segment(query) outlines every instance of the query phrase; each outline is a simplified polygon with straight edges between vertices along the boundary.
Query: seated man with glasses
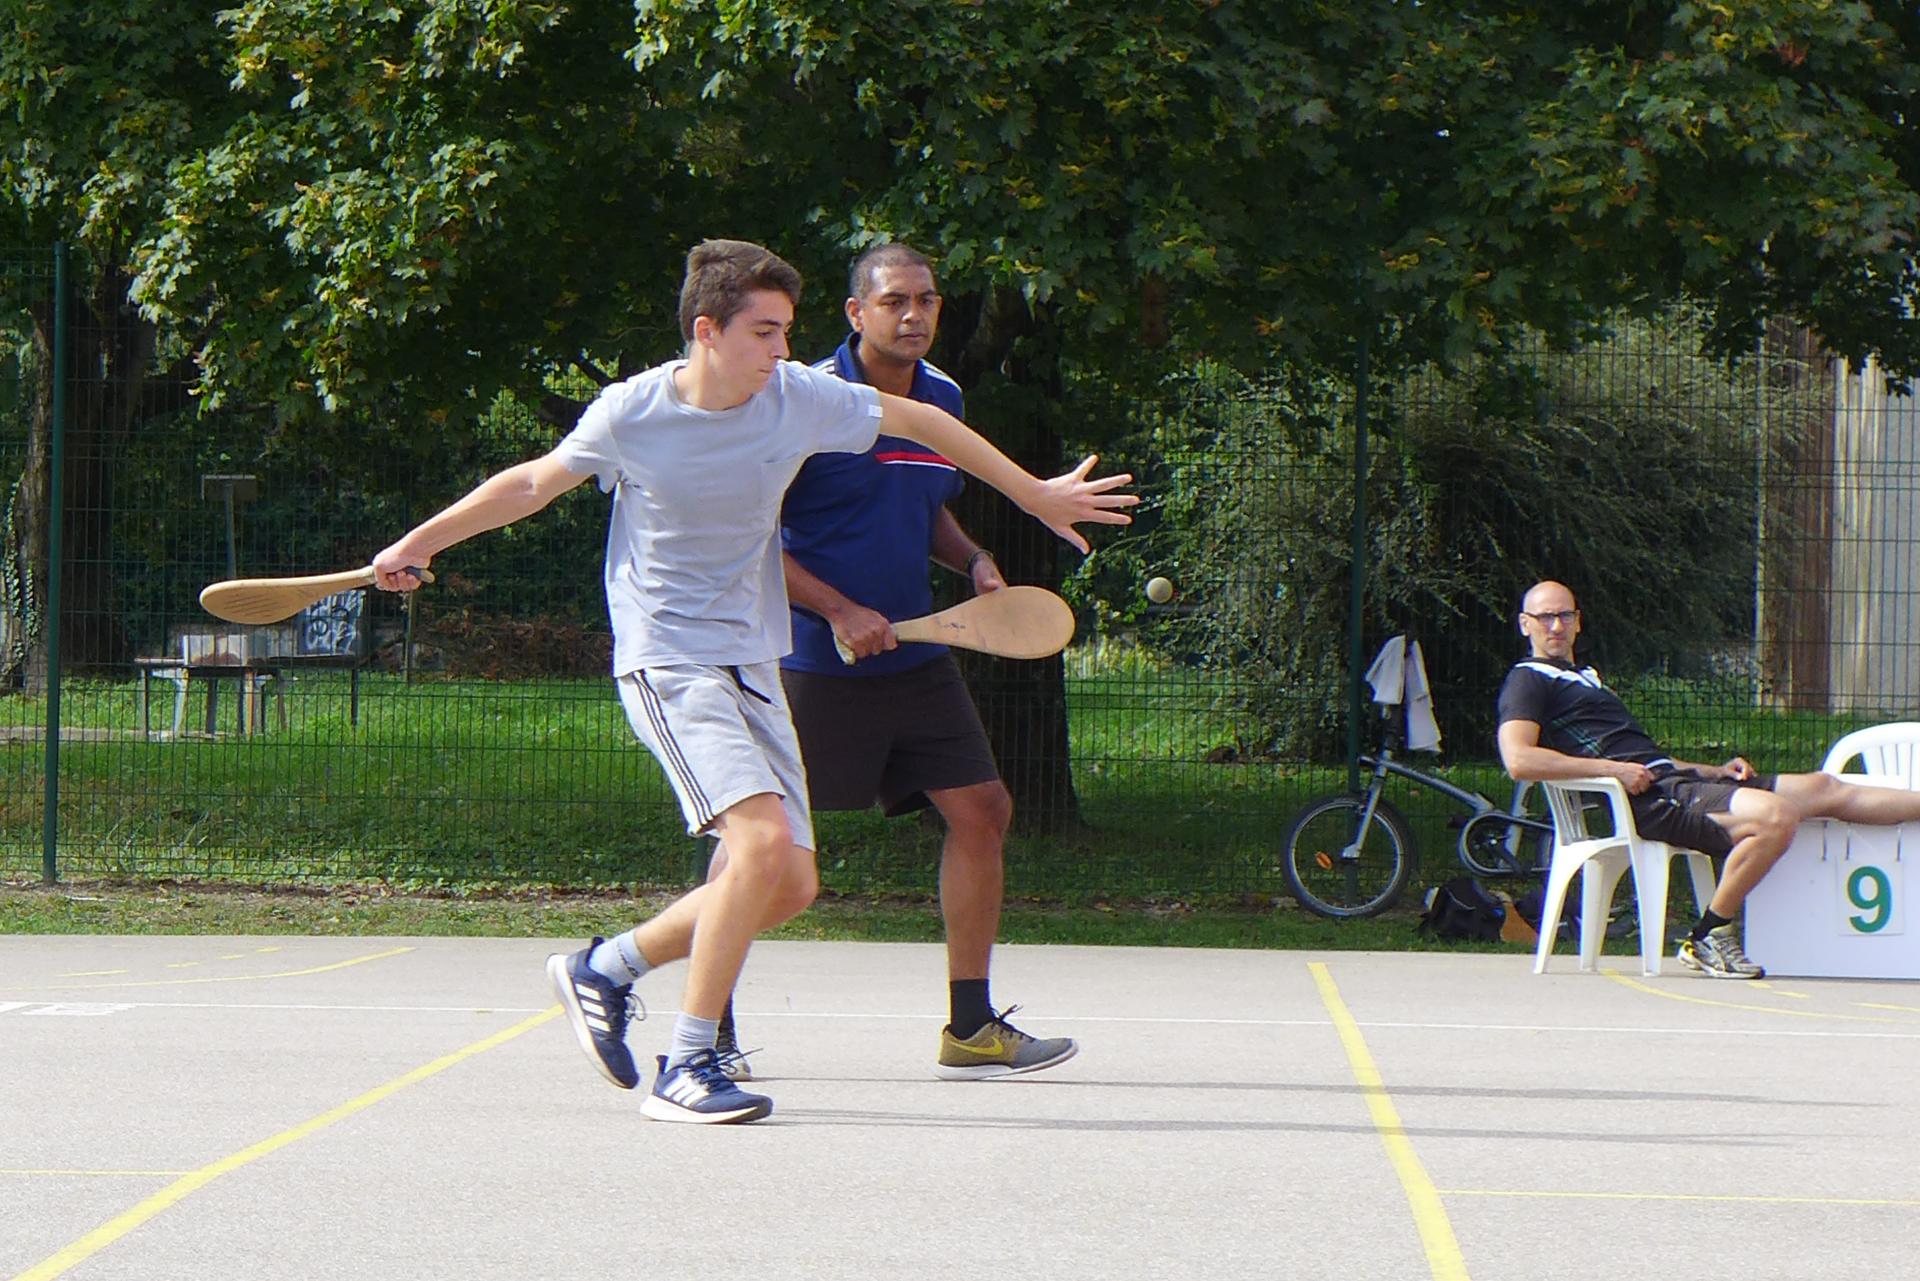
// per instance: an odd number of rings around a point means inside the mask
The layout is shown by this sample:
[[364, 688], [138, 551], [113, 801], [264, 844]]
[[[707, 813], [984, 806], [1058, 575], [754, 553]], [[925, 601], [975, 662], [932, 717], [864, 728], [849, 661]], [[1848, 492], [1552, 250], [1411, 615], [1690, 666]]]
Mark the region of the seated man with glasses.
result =
[[1684, 964], [1714, 978], [1756, 979], [1765, 972], [1747, 958], [1731, 922], [1747, 895], [1785, 851], [1803, 818], [1828, 817], [1864, 824], [1888, 825], [1920, 819], [1920, 792], [1860, 786], [1824, 773], [1766, 775], [1738, 756], [1719, 766], [1677, 761], [1659, 748], [1590, 667], [1577, 667], [1572, 657], [1581, 619], [1572, 592], [1560, 582], [1542, 581], [1527, 591], [1517, 623], [1531, 650], [1508, 674], [1498, 698], [1498, 744], [1504, 765], [1513, 779], [1542, 781], [1601, 776], [1619, 779], [1627, 789], [1639, 834], [1724, 860], [1715, 894], [1677, 955]]

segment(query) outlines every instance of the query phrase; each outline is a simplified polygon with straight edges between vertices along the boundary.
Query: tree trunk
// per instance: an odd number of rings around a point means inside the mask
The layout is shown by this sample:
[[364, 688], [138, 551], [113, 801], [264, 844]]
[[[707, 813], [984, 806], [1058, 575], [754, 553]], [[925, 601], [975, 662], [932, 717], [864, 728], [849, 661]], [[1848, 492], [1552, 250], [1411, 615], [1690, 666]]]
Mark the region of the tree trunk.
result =
[[10, 488], [5, 512], [3, 556], [0, 560], [0, 590], [7, 618], [5, 651], [0, 657], [0, 688], [42, 690], [45, 684], [46, 656], [43, 642], [45, 594], [43, 588], [47, 551], [46, 499], [49, 483], [53, 387], [52, 304], [32, 309], [32, 368], [23, 370], [24, 381], [31, 386], [22, 472]]
[[1760, 545], [1758, 642], [1765, 703], [1783, 711], [1831, 711], [1832, 663], [1830, 627], [1833, 590], [1833, 485], [1836, 435], [1834, 361], [1809, 330], [1776, 322], [1769, 326], [1768, 345], [1796, 358], [1776, 376], [1807, 384], [1795, 401], [1797, 420], [1777, 425], [1785, 442], [1779, 462], [1766, 468], [1765, 527]]
[[[941, 361], [966, 390], [969, 422], [1027, 470], [1044, 477], [1062, 472], [1060, 421], [1061, 387], [1052, 332], [1016, 293], [1004, 290], [988, 297], [968, 296], [949, 302], [941, 333], [948, 356]], [[1013, 801], [1016, 828], [1027, 832], [1077, 829], [1081, 821], [1072, 776], [1063, 660], [1013, 661], [963, 653], [961, 662]], [[992, 551], [1008, 583], [1058, 588], [1061, 580], [1059, 539], [991, 488], [974, 481], [955, 505], [957, 518], [980, 545]]]
[[[113, 543], [115, 463], [143, 417], [155, 346], [155, 331], [127, 301], [128, 278], [116, 263], [98, 267], [87, 290], [77, 290], [69, 311], [67, 424], [64, 443], [61, 590], [62, 669], [82, 671], [126, 662], [132, 649], [114, 602], [115, 566]], [[51, 304], [33, 310], [34, 344], [38, 369], [23, 469], [11, 492], [5, 523], [4, 607], [19, 618], [18, 639], [0, 659], [0, 686], [44, 689], [48, 666], [43, 623], [50, 541], [54, 311]]]

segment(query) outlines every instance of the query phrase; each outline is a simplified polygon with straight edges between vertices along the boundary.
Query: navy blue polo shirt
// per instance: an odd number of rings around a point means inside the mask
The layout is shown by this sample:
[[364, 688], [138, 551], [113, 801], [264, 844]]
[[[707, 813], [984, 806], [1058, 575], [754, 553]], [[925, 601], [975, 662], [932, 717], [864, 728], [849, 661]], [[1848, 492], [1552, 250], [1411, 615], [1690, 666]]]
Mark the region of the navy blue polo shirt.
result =
[[[934, 525], [942, 508], [962, 491], [964, 478], [956, 465], [919, 442], [884, 434], [863, 454], [821, 453], [807, 459], [786, 493], [781, 516], [783, 547], [807, 570], [849, 598], [896, 622], [928, 614], [933, 606], [929, 555]], [[781, 662], [786, 669], [835, 675], [874, 676], [909, 670], [946, 653], [946, 646], [911, 642], [849, 666], [835, 652], [831, 627], [817, 614], [792, 606], [793, 651]], [[922, 359], [915, 371], [909, 396], [963, 418], [963, 394], [952, 379]], [[815, 368], [854, 382], [868, 381], [857, 358], [857, 333]]]

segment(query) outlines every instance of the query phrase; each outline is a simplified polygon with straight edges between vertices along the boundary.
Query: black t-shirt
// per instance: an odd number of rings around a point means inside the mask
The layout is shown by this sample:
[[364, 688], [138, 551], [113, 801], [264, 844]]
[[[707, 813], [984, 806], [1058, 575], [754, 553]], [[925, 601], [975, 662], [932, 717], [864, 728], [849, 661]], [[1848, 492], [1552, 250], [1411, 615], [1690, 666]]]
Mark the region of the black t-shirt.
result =
[[1554, 658], [1528, 658], [1513, 666], [1498, 697], [1498, 721], [1526, 720], [1540, 725], [1540, 745], [1569, 755], [1632, 762], [1651, 767], [1673, 761], [1643, 730], [1619, 698], [1603, 686], [1596, 672]]

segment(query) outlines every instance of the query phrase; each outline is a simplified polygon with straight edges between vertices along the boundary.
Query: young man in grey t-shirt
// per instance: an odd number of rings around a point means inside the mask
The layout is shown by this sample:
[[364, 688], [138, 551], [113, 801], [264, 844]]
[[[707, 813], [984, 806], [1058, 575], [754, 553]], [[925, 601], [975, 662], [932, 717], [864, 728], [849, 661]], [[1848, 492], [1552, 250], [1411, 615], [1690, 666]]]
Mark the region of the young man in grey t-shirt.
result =
[[632, 727], [661, 763], [692, 833], [713, 833], [727, 850], [727, 870], [630, 932], [548, 961], [548, 971], [577, 1038], [605, 1077], [625, 1089], [639, 1082], [625, 1038], [630, 985], [651, 968], [686, 956], [690, 962], [681, 1015], [642, 1112], [655, 1119], [707, 1123], [752, 1121], [771, 1112], [771, 1100], [742, 1090], [724, 1074], [713, 1052], [717, 1023], [754, 935], [804, 910], [818, 889], [804, 774], [776, 665], [791, 643], [777, 529], [781, 496], [803, 460], [814, 453], [863, 451], [881, 431], [920, 441], [992, 485], [1081, 551], [1088, 548], [1075, 523], [1127, 524], [1126, 475], [1088, 480], [1092, 457], [1064, 476], [1039, 481], [945, 412], [789, 363], [787, 340], [800, 290], [799, 274], [775, 254], [742, 241], [706, 241], [690, 253], [678, 311], [688, 355], [608, 388], [552, 453], [500, 472], [381, 552], [374, 560], [377, 582], [387, 590], [410, 590], [435, 555], [464, 539], [532, 514], [593, 476], [615, 496], [604, 577], [615, 638], [614, 676]]

